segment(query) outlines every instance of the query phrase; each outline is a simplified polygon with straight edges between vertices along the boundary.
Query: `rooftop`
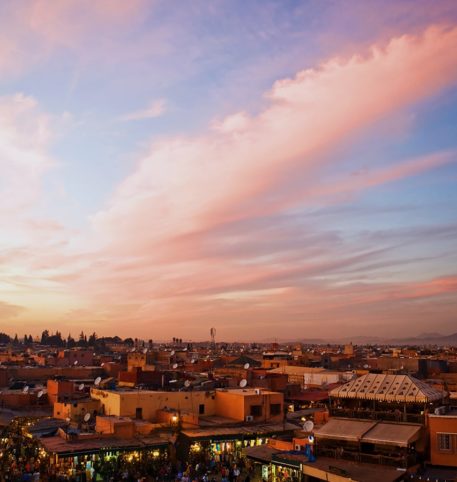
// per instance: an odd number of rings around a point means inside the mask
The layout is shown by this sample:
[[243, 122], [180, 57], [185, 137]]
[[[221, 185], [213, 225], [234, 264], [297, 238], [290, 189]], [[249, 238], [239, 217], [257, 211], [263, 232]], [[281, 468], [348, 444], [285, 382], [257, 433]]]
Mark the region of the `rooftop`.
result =
[[420, 437], [422, 426], [418, 424], [394, 423], [364, 420], [355, 420], [349, 419], [331, 418], [325, 425], [319, 428], [314, 431], [315, 437], [323, 439], [344, 440], [354, 442], [364, 442], [383, 445], [394, 445], [400, 447], [406, 447]]
[[113, 450], [119, 449], [122, 450], [132, 450], [153, 447], [164, 447], [168, 445], [170, 439], [159, 437], [144, 437], [122, 438], [101, 436], [96, 438], [86, 438], [71, 440], [66, 440], [59, 436], [41, 438], [40, 442], [47, 452], [57, 454], [61, 456], [66, 455], [71, 455], [83, 453], [91, 453], [97, 451], [101, 451], [106, 449]]
[[234, 427], [216, 427], [195, 429], [183, 430], [181, 433], [189, 438], [198, 439], [207, 439], [229, 437], [240, 435], [256, 434], [257, 435], [266, 435], [296, 430], [297, 426], [287, 423], [278, 423], [276, 424], [267, 424], [245, 425]]
[[437, 390], [425, 383], [409, 375], [397, 375], [375, 374], [369, 373], [356, 379], [350, 381], [330, 391], [330, 397], [340, 398], [367, 399], [381, 401], [389, 401], [415, 403], [424, 403], [442, 400], [446, 394]]

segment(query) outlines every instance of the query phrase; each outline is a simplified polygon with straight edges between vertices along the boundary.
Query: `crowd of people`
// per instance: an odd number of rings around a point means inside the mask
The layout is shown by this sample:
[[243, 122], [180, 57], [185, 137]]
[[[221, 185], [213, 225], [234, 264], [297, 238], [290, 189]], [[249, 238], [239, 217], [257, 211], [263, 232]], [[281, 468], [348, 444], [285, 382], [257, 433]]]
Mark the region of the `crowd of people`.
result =
[[132, 458], [128, 453], [120, 454], [116, 457], [100, 457], [88, 466], [82, 462], [76, 465], [70, 458], [67, 465], [62, 461], [58, 464], [52, 464], [48, 455], [40, 446], [39, 441], [35, 438], [25, 436], [28, 426], [34, 421], [26, 418], [16, 418], [1, 432], [0, 463], [0, 482], [21, 481], [35, 482], [42, 481], [55, 482], [65, 481], [78, 482], [101, 481], [157, 482], [161, 481], [200, 482], [250, 482], [254, 480], [254, 466], [241, 457], [213, 458], [209, 453], [201, 454], [197, 457], [191, 457], [189, 463], [171, 462], [166, 455], [155, 457], [147, 453], [142, 453], [140, 457]]

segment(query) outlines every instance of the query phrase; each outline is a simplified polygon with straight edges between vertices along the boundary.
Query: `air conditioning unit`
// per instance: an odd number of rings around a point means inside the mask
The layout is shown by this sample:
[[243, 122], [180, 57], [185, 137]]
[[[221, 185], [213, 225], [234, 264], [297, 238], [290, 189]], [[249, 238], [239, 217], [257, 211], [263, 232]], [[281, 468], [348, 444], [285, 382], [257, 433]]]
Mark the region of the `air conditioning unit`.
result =
[[297, 444], [295, 444], [295, 451], [300, 451], [301, 449], [301, 445]]
[[248, 415], [245, 417], [245, 421], [248, 422], [252, 422], [254, 421], [254, 417], [252, 415]]
[[261, 393], [261, 389], [256, 388], [255, 390], [255, 394], [258, 395], [262, 394]]

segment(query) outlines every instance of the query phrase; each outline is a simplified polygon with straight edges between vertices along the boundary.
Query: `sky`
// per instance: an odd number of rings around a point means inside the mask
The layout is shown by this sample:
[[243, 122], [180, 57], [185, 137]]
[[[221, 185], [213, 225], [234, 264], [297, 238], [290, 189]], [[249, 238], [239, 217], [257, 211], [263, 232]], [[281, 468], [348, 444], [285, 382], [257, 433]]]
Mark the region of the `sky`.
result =
[[218, 340], [252, 341], [363, 336], [398, 337], [430, 332], [451, 333], [457, 331], [457, 3], [451, 0], [340, 1], [242, 0], [177, 2], [153, 0], [7, 0], [0, 3], [0, 332], [36, 335], [47, 329], [77, 336], [81, 330], [101, 335], [166, 340], [176, 337], [194, 341], [208, 339], [210, 327], [216, 327]]

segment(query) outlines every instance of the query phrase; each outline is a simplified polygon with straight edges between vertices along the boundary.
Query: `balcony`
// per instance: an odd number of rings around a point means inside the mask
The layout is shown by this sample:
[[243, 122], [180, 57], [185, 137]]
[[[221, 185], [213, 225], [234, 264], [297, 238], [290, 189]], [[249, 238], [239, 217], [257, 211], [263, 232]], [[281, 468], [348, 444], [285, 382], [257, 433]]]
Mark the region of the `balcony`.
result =
[[377, 411], [357, 409], [333, 408], [329, 411], [332, 417], [338, 417], [359, 419], [372, 420], [378, 420], [413, 423], [424, 424], [425, 422], [425, 416], [420, 414], [406, 413], [398, 411]]
[[412, 454], [398, 455], [398, 456], [383, 454], [370, 454], [338, 448], [334, 448], [322, 446], [317, 446], [315, 452], [317, 457], [322, 456], [362, 463], [367, 463], [387, 466], [405, 469], [414, 465], [417, 463], [417, 454]]

